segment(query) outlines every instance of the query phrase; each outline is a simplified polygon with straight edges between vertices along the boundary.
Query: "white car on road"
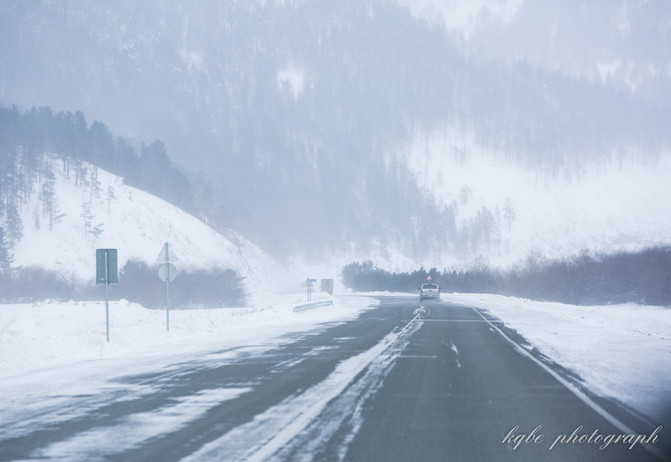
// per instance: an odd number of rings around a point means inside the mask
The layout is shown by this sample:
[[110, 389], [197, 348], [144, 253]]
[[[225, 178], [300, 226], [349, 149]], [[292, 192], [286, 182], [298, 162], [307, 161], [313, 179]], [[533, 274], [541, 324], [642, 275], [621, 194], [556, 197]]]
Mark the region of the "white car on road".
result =
[[420, 302], [426, 299], [430, 299], [434, 300], [440, 298], [440, 287], [436, 284], [430, 283], [423, 284], [419, 289], [420, 290], [419, 295]]

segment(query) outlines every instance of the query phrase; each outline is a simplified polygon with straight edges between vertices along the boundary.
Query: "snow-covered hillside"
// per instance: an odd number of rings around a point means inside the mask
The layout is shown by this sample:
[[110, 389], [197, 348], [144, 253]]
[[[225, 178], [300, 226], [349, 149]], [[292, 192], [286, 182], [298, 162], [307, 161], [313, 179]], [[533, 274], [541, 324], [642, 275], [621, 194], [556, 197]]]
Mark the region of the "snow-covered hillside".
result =
[[[135, 259], [151, 264], [155, 264], [165, 242], [170, 244], [178, 260], [175, 264], [177, 269], [218, 267], [234, 269], [244, 276], [248, 285], [253, 286], [266, 281], [269, 275], [277, 273], [274, 261], [260, 249], [242, 236], [232, 231], [223, 236], [196, 218], [160, 199], [123, 183], [123, 179], [97, 168], [97, 187], [92, 186], [93, 167], [86, 164], [87, 181], [77, 180], [73, 170], [67, 175], [60, 160], [54, 157], [50, 159], [56, 179], [54, 186], [54, 221], [52, 227], [41, 212], [43, 205], [38, 194], [31, 195], [22, 210], [23, 237], [14, 247], [14, 266], [39, 266], [58, 271], [66, 279], [90, 280], [95, 278], [95, 248], [118, 248], [119, 270], [128, 260]], [[98, 235], [93, 232], [97, 227]]]
[[[46, 105], [56, 111], [82, 111], [89, 119], [102, 121], [113, 133], [138, 140], [161, 139], [171, 160], [211, 182], [210, 207], [202, 212], [220, 228], [232, 226], [278, 259], [298, 254], [317, 262], [354, 247], [356, 260], [385, 251], [422, 262], [425, 252], [439, 268], [472, 256], [472, 250], [440, 256], [454, 236], [426, 243], [451, 224], [426, 204], [405, 169], [406, 159], [392, 156], [399, 146], [413, 143], [414, 130], [428, 132], [454, 124], [469, 130], [486, 150], [505, 148], [518, 162], [541, 173], [547, 164], [582, 168], [604, 160], [604, 153], [669, 149], [671, 137], [663, 122], [670, 119], [671, 78], [667, 48], [669, 7], [665, 2], [644, 2], [636, 6], [598, 2], [580, 7], [563, 1], [344, 0], [336, 2], [260, 1], [236, 2], [93, 2], [75, 3], [47, 0], [40, 2], [0, 2], [0, 104], [25, 110]], [[521, 227], [526, 206], [510, 194]], [[557, 228], [554, 219], [548, 225], [563, 233], [570, 224]], [[504, 171], [514, 173], [516, 168], [503, 165]]]
[[572, 171], [568, 166], [558, 173], [544, 174], [507, 161], [502, 153], [481, 146], [472, 133], [452, 127], [437, 134], [417, 133], [407, 150], [408, 165], [420, 187], [429, 192], [440, 207], [453, 207], [457, 230], [488, 225], [476, 222], [484, 216], [483, 210], [491, 212], [489, 237], [477, 247], [471, 246], [470, 260], [484, 261], [497, 266], [507, 266], [521, 261], [529, 257], [559, 259], [572, 257], [582, 252], [601, 253], [638, 250], [671, 243], [671, 212], [667, 198], [671, 196], [671, 157], [657, 152], [646, 158], [642, 153], [630, 152], [613, 155], [610, 164], [586, 164]]

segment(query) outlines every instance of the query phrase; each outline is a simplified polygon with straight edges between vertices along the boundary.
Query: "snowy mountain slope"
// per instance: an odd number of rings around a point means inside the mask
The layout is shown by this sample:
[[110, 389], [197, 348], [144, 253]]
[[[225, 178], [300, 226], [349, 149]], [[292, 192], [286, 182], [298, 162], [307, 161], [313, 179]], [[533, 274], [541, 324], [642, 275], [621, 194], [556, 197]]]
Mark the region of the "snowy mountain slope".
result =
[[[0, 103], [25, 108], [48, 105], [56, 110], [83, 111], [87, 117], [104, 121], [113, 131], [138, 140], [162, 139], [171, 159], [194, 172], [201, 170], [212, 185], [212, 209], [226, 212], [209, 216], [219, 227], [233, 227], [278, 259], [304, 258], [314, 265], [370, 258], [387, 267], [435, 265], [439, 268], [488, 256], [489, 261], [523, 259], [530, 251], [556, 257], [591, 249], [635, 248], [668, 240], [667, 214], [647, 178], [629, 154], [668, 155], [671, 137], [664, 122], [670, 119], [671, 74], [668, 67], [668, 6], [657, 1], [631, 5], [596, 2], [580, 7], [560, 1], [346, 0], [339, 2], [172, 2], [83, 2], [79, 4], [47, 1], [0, 3]], [[407, 144], [424, 156], [427, 137], [435, 138], [436, 128], [447, 153], [465, 143], [468, 150], [460, 155], [472, 171], [463, 171], [444, 158], [446, 189], [422, 174], [423, 165], [397, 148]], [[455, 225], [421, 194], [407, 168], [408, 163], [424, 190], [434, 191], [448, 206], [456, 196]], [[609, 193], [597, 191], [628, 184], [631, 177], [642, 177], [644, 193], [628, 186]], [[516, 179], [513, 186], [491, 187], [497, 177]], [[508, 197], [516, 220], [507, 225], [504, 208]], [[622, 153], [623, 167], [608, 161], [611, 152]], [[455, 140], [451, 124], [468, 130]], [[557, 178], [544, 178], [547, 167], [561, 172]], [[443, 147], [430, 147], [429, 156], [438, 156]], [[451, 170], [469, 180], [451, 180]]]
[[[504, 145], [527, 165], [586, 163], [606, 152], [632, 146], [642, 150], [671, 143], [671, 138], [662, 121], [670, 119], [668, 51], [657, 44], [665, 43], [667, 7], [656, 1], [630, 8], [602, 1], [579, 8], [565, 2], [500, 1], [346, 0], [339, 2], [250, 1], [246, 2], [169, 1], [68, 3], [46, 0], [42, 2], [4, 2], [0, 8], [0, 103], [26, 108], [47, 105], [57, 110], [83, 111], [88, 118], [104, 121], [114, 132], [139, 140], [162, 139], [171, 158], [193, 171], [203, 170], [213, 186], [213, 196], [226, 213], [218, 227], [232, 226], [276, 257], [309, 256], [316, 260], [353, 247], [371, 253], [393, 247], [407, 259], [445, 249], [442, 241], [429, 250], [424, 235], [437, 234], [448, 224], [434, 219], [435, 208], [417, 206], [423, 199], [403, 168], [382, 168], [398, 145], [410, 142], [414, 130], [429, 130], [452, 123], [468, 126], [488, 147]], [[633, 93], [625, 82], [649, 68]], [[316, 218], [305, 223], [306, 209]], [[629, 34], [616, 32], [629, 23]]]
[[[95, 277], [95, 248], [118, 248], [119, 270], [131, 258], [154, 264], [165, 242], [170, 243], [178, 260], [176, 269], [218, 267], [235, 269], [246, 278], [247, 284], [254, 285], [276, 272], [273, 260], [243, 236], [231, 231], [224, 237], [193, 216], [158, 198], [135, 188], [124, 185], [123, 179], [97, 168], [98, 188], [91, 186], [95, 170], [91, 165], [85, 165], [88, 180], [83, 184], [72, 169], [68, 176], [55, 156], [51, 161], [55, 177], [55, 220], [50, 231], [49, 220], [40, 213], [43, 205], [38, 194], [33, 194], [22, 209], [23, 237], [14, 247], [14, 266], [35, 265], [58, 271], [64, 278], [89, 280]], [[95, 226], [101, 231], [97, 237], [93, 232]]]
[[[470, 245], [470, 260], [485, 260], [496, 266], [506, 266], [530, 256], [561, 259], [574, 256], [584, 251], [599, 253], [640, 250], [647, 247], [671, 244], [671, 208], [667, 199], [671, 196], [671, 158], [667, 155], [646, 156], [636, 152], [613, 156], [609, 164], [585, 165], [574, 171], [567, 167], [560, 173], [546, 175], [506, 161], [501, 153], [481, 146], [472, 134], [454, 127], [436, 134], [417, 134], [407, 150], [408, 165], [420, 187], [429, 192], [440, 207], [452, 207], [457, 229], [469, 228], [468, 233], [486, 232], [478, 228], [489, 226], [488, 235], [479, 246]], [[492, 223], [477, 223], [486, 215], [483, 211], [491, 211]]]
[[596, 85], [612, 87], [640, 98], [668, 107], [670, 101], [671, 69], [669, 62], [668, 36], [671, 29], [668, 19], [671, 10], [668, 2], [627, 2], [595, 1], [578, 5], [559, 0], [534, 1], [530, 0], [473, 1], [447, 0], [399, 0], [400, 4], [406, 5], [414, 15], [442, 26], [453, 42], [458, 43], [463, 52], [484, 59], [502, 60], [509, 63], [525, 60], [533, 66], [592, 82]]

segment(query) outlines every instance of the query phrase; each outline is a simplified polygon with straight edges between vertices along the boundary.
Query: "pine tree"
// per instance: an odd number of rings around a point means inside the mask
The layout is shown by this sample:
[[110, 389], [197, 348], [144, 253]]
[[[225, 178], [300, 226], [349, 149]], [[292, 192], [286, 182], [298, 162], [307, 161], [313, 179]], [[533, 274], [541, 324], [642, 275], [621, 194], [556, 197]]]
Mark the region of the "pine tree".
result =
[[99, 236], [103, 233], [104, 229], [104, 225], [103, 223], [99, 223], [92, 227], [93, 228], [89, 231], [93, 236], [93, 237], [94, 243]]
[[16, 242], [20, 241], [23, 236], [23, 226], [16, 202], [17, 201], [12, 201], [8, 206], [6, 210], [6, 215], [7, 239], [10, 247], [13, 247]]
[[13, 257], [10, 252], [9, 247], [7, 243], [5, 238], [4, 229], [0, 226], [0, 273], [5, 273], [9, 271], [13, 262]]
[[90, 173], [90, 179], [89, 183], [90, 187], [90, 202], [93, 203], [93, 199], [96, 199], [100, 197], [101, 189], [100, 181], [98, 179], [98, 172], [96, 167], [94, 166]]
[[507, 198], [505, 202], [504, 209], [503, 208], [504, 214], [504, 218], [508, 229], [510, 232], [512, 223], [516, 221], [516, 215], [510, 198]]
[[56, 178], [52, 170], [50, 164], [44, 174], [45, 178], [42, 184], [41, 193], [41, 197], [44, 215], [48, 217], [49, 221], [49, 231], [53, 230], [54, 223], [54, 219], [56, 212], [56, 207], [55, 188]]
[[116, 197], [114, 192], [114, 188], [110, 185], [108, 188], [107, 194], [108, 208], [108, 214], [110, 214], [111, 210], [111, 203]]
[[92, 212], [92, 208], [90, 202], [82, 202], [81, 207], [82, 207], [82, 211], [80, 215], [84, 221], [84, 233], [86, 236], [92, 226], [95, 217]]
[[33, 221], [34, 229], [39, 231], [41, 226], [39, 208], [35, 208], [33, 211]]

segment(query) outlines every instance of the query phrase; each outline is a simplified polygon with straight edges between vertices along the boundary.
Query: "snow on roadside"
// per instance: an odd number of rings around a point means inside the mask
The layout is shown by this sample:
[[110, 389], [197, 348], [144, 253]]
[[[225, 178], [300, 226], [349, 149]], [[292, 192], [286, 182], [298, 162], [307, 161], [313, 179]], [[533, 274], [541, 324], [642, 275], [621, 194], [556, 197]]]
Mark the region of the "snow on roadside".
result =
[[507, 327], [514, 329], [543, 354], [556, 363], [578, 374], [584, 385], [600, 396], [616, 399], [653, 419], [668, 418], [671, 405], [671, 308], [631, 304], [600, 306], [576, 306], [557, 303], [534, 301], [497, 295], [475, 294], [447, 294], [442, 296], [443, 300], [484, 309], [505, 323]]
[[[293, 307], [305, 301], [302, 293], [283, 294], [259, 294], [250, 307], [203, 310], [172, 310], [170, 314], [170, 332], [166, 332], [165, 311], [149, 310], [128, 301], [110, 302], [110, 344], [105, 341], [105, 302], [44, 302], [32, 304], [0, 305], [0, 376], [7, 387], [30, 380], [59, 378], [58, 373], [81, 373], [86, 368], [92, 377], [113, 374], [113, 363], [124, 369], [147, 363], [174, 361], [174, 355], [198, 356], [202, 352], [221, 351], [228, 348], [249, 346], [255, 348], [262, 342], [269, 348], [274, 340], [289, 332], [306, 332], [321, 323], [338, 322], [352, 319], [376, 301], [364, 296], [334, 297], [334, 305], [294, 313]], [[484, 309], [524, 337], [530, 344], [554, 362], [575, 372], [588, 388], [599, 395], [616, 399], [653, 419], [662, 417], [671, 407], [671, 309], [631, 304], [607, 306], [577, 306], [535, 301], [496, 295], [442, 293], [443, 301]], [[112, 359], [106, 366], [108, 371], [93, 361], [84, 367], [85, 360]]]
[[333, 305], [295, 313], [292, 307], [302, 301], [299, 294], [260, 296], [251, 307], [170, 311], [170, 332], [166, 328], [166, 310], [151, 310], [124, 300], [110, 302], [110, 343], [106, 341], [105, 301], [59, 303], [51, 301], [29, 304], [0, 305], [0, 376], [5, 378], [26, 372], [93, 359], [162, 356], [238, 346], [261, 340], [266, 341], [286, 333], [310, 330], [320, 323], [343, 321], [354, 317], [375, 301], [364, 297], [335, 297]]

